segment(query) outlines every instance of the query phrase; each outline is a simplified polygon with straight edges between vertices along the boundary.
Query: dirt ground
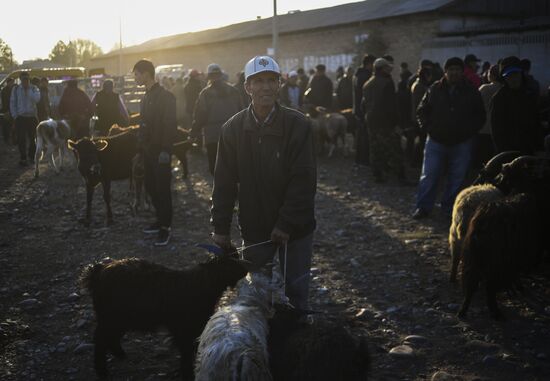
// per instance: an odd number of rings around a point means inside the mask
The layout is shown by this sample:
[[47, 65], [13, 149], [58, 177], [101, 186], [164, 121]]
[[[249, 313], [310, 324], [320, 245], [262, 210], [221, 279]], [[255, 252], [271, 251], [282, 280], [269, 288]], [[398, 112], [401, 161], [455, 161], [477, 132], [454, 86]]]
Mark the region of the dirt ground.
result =
[[[550, 380], [550, 286], [547, 267], [525, 281], [527, 292], [524, 296], [499, 295], [506, 319], [503, 323], [489, 320], [482, 290], [477, 293], [467, 321], [460, 321], [455, 316], [462, 298], [460, 288], [448, 283], [449, 256], [446, 237], [449, 223], [437, 214], [418, 223], [409, 217], [414, 204], [415, 187], [401, 187], [391, 181], [383, 185], [374, 184], [366, 168], [355, 169], [350, 158], [320, 159], [316, 209], [318, 224], [314, 246], [311, 292], [312, 308], [319, 311], [316, 320], [338, 315], [346, 320], [351, 331], [368, 337], [372, 361], [371, 380]], [[144, 212], [135, 217], [130, 213], [127, 181], [113, 185], [113, 207], [116, 223], [109, 228], [104, 225], [105, 212], [100, 190], [94, 197], [94, 220], [89, 228], [77, 223], [85, 205], [85, 187], [73, 164], [58, 176], [43, 163], [40, 179], [33, 180], [33, 169], [18, 167], [16, 148], [0, 144], [0, 380], [94, 380], [95, 376], [92, 363], [94, 318], [90, 298], [80, 293], [76, 281], [83, 266], [106, 257], [119, 258], [135, 256], [175, 268], [205, 260], [208, 256], [194, 244], [209, 242], [209, 203], [211, 181], [204, 156], [196, 154], [190, 156], [190, 180], [181, 180], [181, 171], [174, 171], [174, 237], [167, 248], [155, 248], [140, 230], [152, 220], [152, 214]], [[167, 334], [130, 334], [122, 341], [129, 358], [125, 361], [111, 360], [109, 366], [113, 380], [170, 380], [178, 378], [178, 355]]]

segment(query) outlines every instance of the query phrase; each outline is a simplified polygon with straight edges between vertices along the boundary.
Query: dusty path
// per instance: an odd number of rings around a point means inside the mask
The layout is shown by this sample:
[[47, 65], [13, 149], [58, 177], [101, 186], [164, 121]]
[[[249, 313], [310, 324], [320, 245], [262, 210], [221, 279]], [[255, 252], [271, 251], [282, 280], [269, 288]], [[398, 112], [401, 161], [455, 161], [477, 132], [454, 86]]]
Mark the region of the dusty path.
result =
[[[527, 282], [528, 296], [509, 298], [505, 295], [499, 297], [508, 321], [496, 323], [489, 320], [482, 291], [477, 294], [468, 321], [462, 322], [454, 317], [462, 296], [460, 290], [447, 283], [448, 254], [446, 244], [446, 222], [439, 216], [419, 223], [408, 218], [414, 199], [414, 188], [399, 187], [391, 182], [382, 186], [373, 184], [365, 169], [354, 170], [349, 159], [340, 158], [329, 161], [321, 158], [317, 207], [318, 227], [315, 241], [311, 306], [322, 313], [316, 317], [322, 319], [329, 315], [346, 317], [351, 331], [368, 336], [372, 355], [372, 380], [425, 380], [442, 370], [458, 378], [436, 378], [440, 380], [550, 380], [550, 281], [537, 274]], [[57, 177], [43, 165], [43, 176], [33, 181], [32, 170], [17, 167], [16, 150], [0, 144], [0, 380], [93, 380], [91, 333], [94, 324], [89, 297], [80, 295], [76, 280], [83, 265], [108, 256], [114, 258], [137, 256], [175, 268], [206, 259], [206, 255], [193, 244], [209, 241], [208, 211], [211, 186], [204, 157], [195, 155], [190, 158], [191, 179], [182, 182], [178, 171], [174, 183], [174, 239], [167, 248], [157, 249], [141, 233], [141, 228], [152, 219], [147, 212], [133, 218], [129, 211], [126, 181], [113, 186], [113, 202], [116, 224], [108, 229], [103, 225], [104, 213], [101, 191], [95, 194], [93, 226], [86, 228], [76, 222], [84, 207], [85, 193], [82, 181], [73, 167]], [[123, 362], [113, 360], [110, 364], [111, 374], [115, 380], [177, 380], [177, 353], [166, 334], [129, 334], [123, 343], [129, 358]], [[413, 354], [396, 355], [387, 353], [411, 335], [408, 342]]]

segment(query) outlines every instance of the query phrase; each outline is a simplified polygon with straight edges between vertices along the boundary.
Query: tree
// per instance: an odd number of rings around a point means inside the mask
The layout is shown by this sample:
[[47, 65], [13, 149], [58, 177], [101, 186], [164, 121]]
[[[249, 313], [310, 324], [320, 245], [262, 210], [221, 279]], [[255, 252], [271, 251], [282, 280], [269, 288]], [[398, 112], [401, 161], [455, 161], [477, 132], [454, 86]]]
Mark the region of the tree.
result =
[[383, 55], [388, 53], [388, 46], [387, 44], [379, 33], [380, 32], [370, 32], [359, 36], [356, 40], [356, 48], [357, 54], [354, 60], [354, 66], [361, 66], [363, 57], [367, 53], [373, 55], [376, 57], [380, 57]]
[[50, 60], [57, 63], [68, 66], [77, 66], [81, 65], [86, 61], [103, 53], [100, 47], [95, 42], [84, 39], [76, 39], [78, 40], [69, 41], [67, 44], [63, 41], [58, 41], [49, 55]]
[[13, 57], [13, 53], [11, 47], [4, 41], [0, 37], [0, 71], [5, 72], [13, 70], [14, 66], [18, 63], [14, 61]]

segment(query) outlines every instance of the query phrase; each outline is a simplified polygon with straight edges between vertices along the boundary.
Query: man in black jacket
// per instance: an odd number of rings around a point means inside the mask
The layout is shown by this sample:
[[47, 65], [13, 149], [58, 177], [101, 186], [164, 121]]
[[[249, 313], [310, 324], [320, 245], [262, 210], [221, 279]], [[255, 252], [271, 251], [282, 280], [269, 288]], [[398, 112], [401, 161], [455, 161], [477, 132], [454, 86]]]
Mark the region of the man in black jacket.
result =
[[385, 182], [385, 174], [392, 169], [402, 184], [406, 183], [403, 164], [403, 157], [400, 145], [400, 136], [396, 131], [398, 119], [397, 101], [394, 84], [391, 76], [392, 66], [385, 58], [379, 58], [374, 63], [375, 74], [367, 82], [363, 88], [365, 123], [368, 129], [370, 148], [370, 162], [375, 182]]
[[369, 142], [367, 129], [365, 125], [365, 113], [363, 109], [363, 86], [368, 81], [372, 74], [373, 64], [376, 58], [369, 54], [367, 54], [363, 57], [362, 66], [357, 69], [353, 79], [353, 111], [358, 121], [358, 126], [356, 141], [356, 156], [355, 160], [356, 164], [365, 165], [369, 165]]
[[139, 147], [143, 158], [145, 170], [145, 187], [151, 198], [156, 211], [156, 221], [143, 232], [147, 234], [159, 234], [154, 246], [164, 246], [168, 244], [171, 236], [172, 211], [171, 188], [171, 156], [174, 137], [177, 128], [176, 115], [176, 104], [174, 95], [159, 85], [155, 80], [155, 70], [152, 62], [145, 60], [140, 60], [135, 65], [133, 69], [137, 85], [145, 85], [146, 93], [141, 102], [141, 121], [138, 136]]
[[468, 169], [471, 158], [474, 138], [485, 122], [486, 115], [483, 102], [479, 91], [467, 83], [463, 75], [464, 63], [460, 58], [455, 57], [447, 60], [445, 64], [445, 74], [443, 78], [432, 85], [423, 98], [417, 110], [417, 119], [421, 130], [427, 133], [427, 138], [421, 176], [417, 196], [417, 203], [413, 218], [417, 219], [425, 217], [430, 213], [434, 205], [438, 182], [443, 173], [447, 172], [447, 181], [441, 203], [442, 212], [450, 217], [456, 196], [460, 190]]
[[537, 106], [538, 94], [530, 90], [521, 66], [521, 61], [516, 57], [512, 56], [503, 59], [500, 65], [500, 74], [503, 80], [503, 85], [495, 94], [492, 99], [491, 116], [491, 131], [497, 153], [516, 149], [526, 155], [531, 155], [538, 149], [542, 149], [542, 139], [543, 135]]
[[316, 65], [316, 72], [311, 78], [307, 89], [305, 95], [307, 102], [316, 107], [319, 106], [323, 107], [327, 109], [332, 109], [333, 84], [331, 79], [326, 76], [326, 67], [322, 64]]
[[245, 87], [252, 100], [251, 105], [234, 116], [223, 126], [218, 146], [218, 158], [215, 169], [211, 216], [214, 229], [213, 241], [219, 246], [227, 248], [231, 245], [230, 230], [235, 200], [239, 202], [238, 219], [245, 248], [244, 257], [256, 263], [262, 265], [271, 261], [278, 248], [282, 269], [286, 260], [286, 291], [292, 305], [300, 309], [308, 309], [309, 275], [311, 261], [313, 232], [315, 227], [314, 208], [314, 199], [316, 191], [316, 167], [311, 126], [307, 118], [299, 112], [279, 105], [276, 101], [280, 85], [280, 71], [278, 65], [271, 57], [259, 56], [250, 60], [245, 67]]

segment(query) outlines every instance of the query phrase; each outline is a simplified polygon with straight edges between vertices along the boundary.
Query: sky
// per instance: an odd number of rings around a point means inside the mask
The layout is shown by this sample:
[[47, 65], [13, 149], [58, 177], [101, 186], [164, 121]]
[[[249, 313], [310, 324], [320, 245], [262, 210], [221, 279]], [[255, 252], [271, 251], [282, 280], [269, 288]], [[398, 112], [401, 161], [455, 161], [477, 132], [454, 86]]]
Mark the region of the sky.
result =
[[[24, 4], [11, 0], [1, 0], [1, 11], [3, 16], [0, 22], [0, 36], [12, 49], [16, 60], [21, 63], [25, 60], [37, 58], [46, 58], [58, 40], [68, 41], [79, 38], [89, 39], [95, 42], [107, 53], [119, 42], [119, 25], [121, 25], [123, 46], [135, 45], [153, 38], [175, 34], [202, 30], [254, 19], [258, 16], [269, 17], [273, 14], [273, 0], [204, 0], [200, 1], [136, 0], [86, 0], [27, 0]], [[278, 14], [285, 14], [289, 11], [322, 8], [352, 2], [357, 0], [277, 0]]]

